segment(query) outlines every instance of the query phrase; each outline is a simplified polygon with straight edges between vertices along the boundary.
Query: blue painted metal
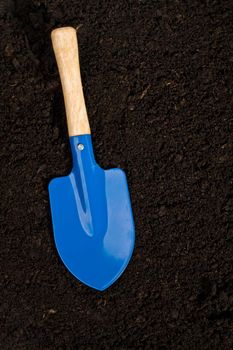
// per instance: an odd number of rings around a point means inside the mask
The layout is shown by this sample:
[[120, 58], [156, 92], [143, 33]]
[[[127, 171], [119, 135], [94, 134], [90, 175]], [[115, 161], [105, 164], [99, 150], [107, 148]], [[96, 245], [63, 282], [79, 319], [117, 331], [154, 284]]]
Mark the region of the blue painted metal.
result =
[[90, 134], [70, 137], [70, 142], [73, 161], [73, 169], [68, 176], [53, 179], [49, 184], [49, 192], [53, 226], [56, 247], [63, 262], [73, 275], [85, 284], [98, 290], [103, 290], [110, 286], [124, 271], [131, 257], [135, 238], [133, 217], [125, 173], [120, 169], [104, 170], [95, 162]]

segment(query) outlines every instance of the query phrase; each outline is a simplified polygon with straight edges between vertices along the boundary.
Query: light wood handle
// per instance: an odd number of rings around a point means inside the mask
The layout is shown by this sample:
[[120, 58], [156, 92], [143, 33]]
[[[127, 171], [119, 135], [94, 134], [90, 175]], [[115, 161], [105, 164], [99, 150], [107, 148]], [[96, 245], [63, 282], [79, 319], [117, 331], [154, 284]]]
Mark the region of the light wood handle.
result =
[[76, 30], [71, 27], [64, 27], [53, 30], [51, 34], [52, 43], [57, 63], [61, 81], [65, 104], [68, 128], [69, 136], [73, 136], [87, 134], [91, 134], [83, 93], [80, 71], [79, 61], [78, 46]]

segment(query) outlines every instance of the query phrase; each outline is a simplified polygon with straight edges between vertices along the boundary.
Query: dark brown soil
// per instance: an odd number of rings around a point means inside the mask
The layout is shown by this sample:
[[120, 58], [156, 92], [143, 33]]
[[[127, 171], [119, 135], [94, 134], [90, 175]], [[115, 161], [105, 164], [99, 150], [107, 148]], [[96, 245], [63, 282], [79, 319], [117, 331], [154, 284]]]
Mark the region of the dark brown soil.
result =
[[[0, 129], [1, 180], [0, 305], [0, 346], [1, 350], [106, 349], [173, 349], [178, 350], [201, 349], [232, 349], [233, 337], [233, 118], [232, 110], [233, 42], [233, 2], [221, 0], [204, 1], [94, 0], [0, 0], [0, 27], [1, 110]], [[105, 292], [96, 292], [75, 280], [60, 261], [53, 242], [47, 185], [52, 177], [67, 174], [71, 164], [63, 101], [57, 69], [51, 47], [50, 32], [55, 26], [80, 25], [79, 40], [83, 82], [98, 163], [105, 167], [120, 166], [127, 172], [136, 226], [136, 248], [128, 268], [121, 278]]]

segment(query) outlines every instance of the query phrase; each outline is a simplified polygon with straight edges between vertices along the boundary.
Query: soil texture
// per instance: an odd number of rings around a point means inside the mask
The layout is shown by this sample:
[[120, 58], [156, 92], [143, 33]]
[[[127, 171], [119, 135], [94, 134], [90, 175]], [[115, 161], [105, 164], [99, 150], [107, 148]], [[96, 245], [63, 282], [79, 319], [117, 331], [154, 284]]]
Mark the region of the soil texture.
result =
[[[233, 0], [192, 1], [176, 0], [97, 0], [0, 0], [0, 94], [1, 114], [0, 118], [1, 200], [0, 223], [0, 349], [5, 350], [61, 350], [128, 349], [151, 350], [232, 349], [233, 343], [233, 99], [232, 91], [233, 61]], [[122, 167], [127, 174], [136, 226], [136, 244], [132, 260], [122, 277], [110, 288], [104, 292], [97, 292], [78, 282], [62, 264], [54, 245], [48, 196], [48, 183], [51, 178], [67, 174], [72, 166], [60, 81], [51, 45], [50, 34], [53, 28], [68, 25], [76, 27], [82, 24], [78, 35], [83, 85], [97, 160], [103, 168]]]

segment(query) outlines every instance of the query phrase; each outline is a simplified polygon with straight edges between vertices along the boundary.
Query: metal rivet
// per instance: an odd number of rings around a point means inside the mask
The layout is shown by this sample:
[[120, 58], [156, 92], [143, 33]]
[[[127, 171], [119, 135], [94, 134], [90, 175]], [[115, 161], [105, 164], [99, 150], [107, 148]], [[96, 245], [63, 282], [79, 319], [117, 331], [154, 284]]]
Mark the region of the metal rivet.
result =
[[84, 150], [84, 145], [80, 143], [79, 143], [77, 147], [79, 148], [77, 149], [81, 151]]

